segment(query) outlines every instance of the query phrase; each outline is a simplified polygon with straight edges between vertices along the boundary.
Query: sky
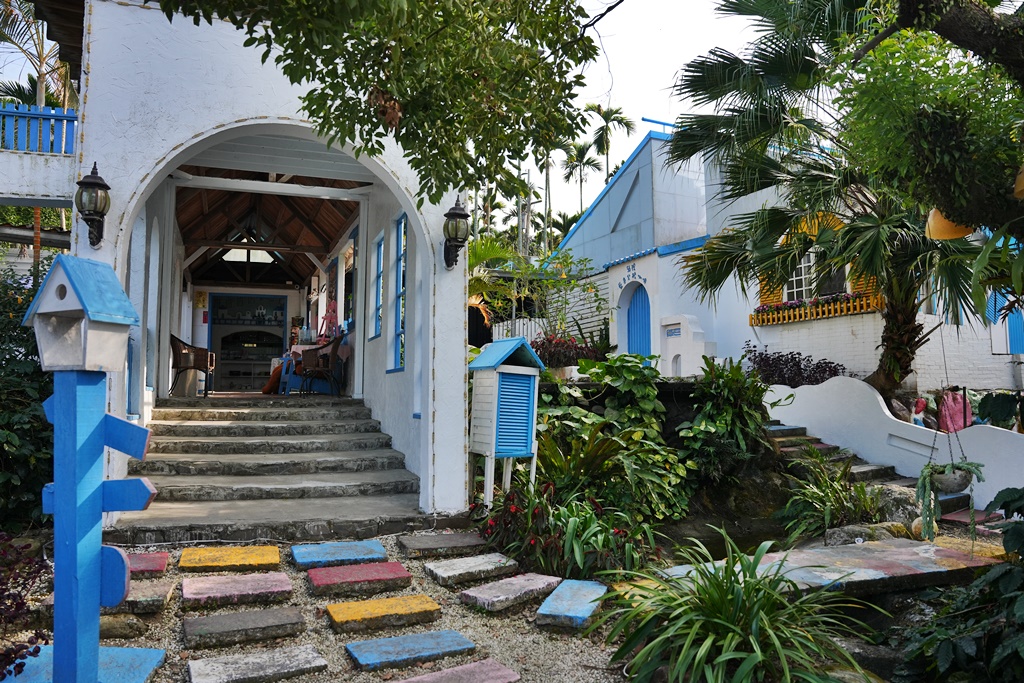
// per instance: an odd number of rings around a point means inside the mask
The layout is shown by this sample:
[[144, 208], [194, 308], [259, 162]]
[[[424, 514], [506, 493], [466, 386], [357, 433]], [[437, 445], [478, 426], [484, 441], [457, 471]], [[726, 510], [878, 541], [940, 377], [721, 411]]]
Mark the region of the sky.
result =
[[[578, 100], [580, 108], [591, 102], [623, 109], [624, 113], [636, 123], [636, 133], [628, 138], [621, 131], [612, 135], [610, 162], [612, 167], [626, 159], [648, 130], [663, 130], [662, 126], [641, 122], [642, 117], [669, 122], [689, 110], [688, 104], [671, 97], [671, 89], [677, 73], [687, 62], [717, 46], [736, 51], [752, 38], [752, 33], [743, 21], [718, 15], [713, 11], [718, 0], [626, 0], [597, 24], [595, 37], [603, 52], [584, 72], [587, 83]], [[552, 175], [552, 207], [555, 212], [573, 213], [579, 210], [579, 189], [577, 184], [563, 183], [560, 170]], [[0, 53], [0, 80], [24, 80], [26, 71], [22, 61]], [[589, 204], [604, 187], [604, 171], [592, 174], [584, 186], [584, 205]], [[594, 17], [611, 4], [614, 0], [583, 0], [590, 15]], [[543, 185], [542, 175], [535, 167], [531, 172], [531, 179], [538, 187]]]

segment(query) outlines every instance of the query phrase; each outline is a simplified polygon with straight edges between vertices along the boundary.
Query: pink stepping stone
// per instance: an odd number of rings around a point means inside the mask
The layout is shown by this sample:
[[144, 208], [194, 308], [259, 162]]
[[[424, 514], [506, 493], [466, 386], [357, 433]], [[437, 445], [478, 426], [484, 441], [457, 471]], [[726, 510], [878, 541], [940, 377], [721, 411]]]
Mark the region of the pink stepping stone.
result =
[[[941, 521], [958, 523], [965, 525], [970, 524], [970, 508], [965, 509], [945, 514], [940, 517]], [[999, 521], [1003, 519], [1002, 513], [995, 512], [991, 513], [987, 513], [982, 510], [975, 510], [975, 524], [979, 525], [985, 523]]]
[[186, 608], [239, 604], [279, 602], [287, 600], [292, 595], [292, 583], [284, 572], [216, 576], [192, 577], [182, 580], [182, 605]]
[[403, 683], [515, 683], [520, 680], [520, 675], [491, 658], [480, 661], [407, 679]]
[[130, 572], [133, 578], [149, 578], [158, 576], [164, 574], [169, 560], [169, 553], [165, 552], [128, 554]]
[[362, 564], [315, 568], [309, 569], [307, 573], [310, 581], [312, 593], [316, 595], [368, 595], [405, 588], [411, 585], [412, 576], [400, 562], [378, 562]]

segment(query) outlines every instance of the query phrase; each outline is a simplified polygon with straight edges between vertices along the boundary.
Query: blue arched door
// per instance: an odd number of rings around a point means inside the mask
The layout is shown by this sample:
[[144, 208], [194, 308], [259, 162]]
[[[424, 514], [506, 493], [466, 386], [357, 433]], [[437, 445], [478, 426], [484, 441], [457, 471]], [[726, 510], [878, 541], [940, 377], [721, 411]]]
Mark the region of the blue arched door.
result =
[[647, 356], [651, 354], [651, 321], [650, 300], [645, 288], [641, 285], [637, 287], [631, 297], [627, 313], [627, 353]]

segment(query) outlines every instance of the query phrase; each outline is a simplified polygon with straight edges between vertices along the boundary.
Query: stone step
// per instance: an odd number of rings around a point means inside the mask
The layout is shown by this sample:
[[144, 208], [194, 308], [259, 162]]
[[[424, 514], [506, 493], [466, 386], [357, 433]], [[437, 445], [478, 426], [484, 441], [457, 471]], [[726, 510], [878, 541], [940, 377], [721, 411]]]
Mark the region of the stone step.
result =
[[277, 546], [234, 546], [229, 547], [183, 548], [178, 564], [179, 570], [189, 572], [223, 572], [227, 571], [244, 572], [252, 572], [279, 569], [280, 563], [280, 552]]
[[474, 652], [476, 645], [457, 631], [444, 630], [353, 642], [346, 645], [346, 649], [358, 668], [365, 670], [377, 670], [385, 668], [403, 667], [440, 659], [449, 656]]
[[291, 549], [293, 560], [296, 566], [303, 569], [318, 567], [336, 566], [377, 562], [383, 562], [387, 560], [387, 553], [380, 541], [374, 539], [363, 541], [351, 541], [314, 544], [294, 545]]
[[528, 602], [538, 597], [548, 596], [562, 582], [561, 578], [533, 573], [526, 573], [464, 590], [458, 595], [462, 603], [477, 607], [489, 612], [495, 612]]
[[499, 553], [490, 553], [475, 556], [425, 563], [424, 570], [435, 582], [442, 586], [449, 587], [464, 583], [500, 577], [515, 574], [518, 570], [518, 562]]
[[427, 623], [440, 619], [442, 608], [432, 599], [424, 594], [331, 604], [326, 607], [331, 626], [337, 631], [352, 632]]
[[470, 555], [478, 552], [486, 546], [485, 540], [476, 532], [465, 532], [461, 533], [437, 533], [410, 535], [406, 535], [398, 537], [398, 543], [405, 556], [409, 558], [453, 557]]
[[307, 571], [311, 592], [315, 595], [340, 595], [349, 596], [356, 595], [365, 596], [407, 588], [411, 585], [412, 576], [400, 562], [376, 562], [374, 563], [312, 568]]
[[391, 448], [391, 439], [389, 435], [377, 432], [331, 435], [319, 435], [307, 437], [290, 436], [244, 437], [191, 437], [187, 438], [167, 437], [151, 437], [148, 452], [152, 454], [169, 453], [217, 454], [228, 453], [266, 454], [281, 453], [300, 453], [361, 450], [387, 448]]
[[[958, 493], [935, 493], [941, 511], [943, 515], [955, 512], [959, 510], [967, 509], [971, 503], [971, 497], [967, 491]], [[901, 486], [913, 489], [916, 489], [918, 479], [909, 477], [902, 477], [883, 482], [888, 485]]]
[[806, 436], [807, 434], [806, 428], [802, 427], [781, 425], [782, 424], [771, 424], [766, 427], [769, 436], [774, 437], [801, 436]]
[[156, 578], [161, 576], [165, 573], [169, 558], [169, 553], [165, 552], [154, 552], [150, 553], [128, 553], [129, 570], [133, 579]]
[[[162, 612], [165, 608], [177, 586], [177, 581], [173, 579], [131, 581], [128, 596], [117, 606], [101, 608], [101, 614], [156, 614]], [[51, 618], [53, 609], [53, 595], [51, 592], [40, 605], [40, 613]]]
[[300, 421], [307, 420], [318, 421], [352, 419], [371, 419], [371, 410], [362, 404], [345, 406], [317, 406], [295, 407], [290, 406], [234, 408], [212, 406], [192, 408], [155, 408], [152, 413], [152, 421], [164, 422], [188, 420], [197, 421], [247, 421], [252, 422], [275, 421]]
[[163, 453], [147, 457], [144, 461], [131, 460], [128, 473], [151, 475], [227, 475], [232, 476], [302, 474], [321, 472], [352, 472], [372, 470], [399, 469], [404, 467], [404, 454], [389, 448], [378, 449], [309, 453], [296, 453], [255, 455], [248, 453], [218, 454], [213, 457], [200, 454]]
[[270, 683], [307, 674], [325, 671], [328, 667], [328, 663], [311, 644], [295, 647], [266, 650], [243, 654], [189, 661], [188, 668], [191, 683]]
[[417, 493], [419, 489], [419, 477], [404, 469], [390, 470], [269, 476], [154, 475], [148, 478], [158, 491], [157, 501], [214, 501], [311, 498], [325, 498], [363, 496], [379, 496]]
[[[971, 524], [971, 507], [968, 505], [963, 508], [958, 510], [943, 514], [940, 521], [953, 523], [966, 526]], [[974, 510], [974, 524], [979, 525], [996, 522], [1003, 520], [1003, 514], [998, 512], [987, 513], [983, 510]]]
[[600, 599], [607, 591], [606, 586], [596, 581], [564, 580], [545, 600], [538, 610], [535, 622], [537, 626], [550, 626], [559, 628], [580, 629], [587, 627], [600, 607]]
[[[140, 545], [208, 540], [244, 541], [265, 538], [295, 541], [332, 540], [342, 538], [369, 538], [385, 534], [399, 533], [435, 526], [435, 516], [420, 512], [418, 494], [332, 498], [326, 499], [272, 499], [252, 501], [154, 501], [147, 510], [123, 514], [112, 528], [104, 530], [104, 539], [107, 543]], [[437, 518], [438, 525], [465, 526], [465, 517]]]
[[851, 467], [848, 479], [853, 482], [886, 481], [896, 476], [895, 467], [890, 465], [856, 464]]
[[314, 436], [336, 434], [365, 433], [380, 432], [380, 424], [377, 420], [364, 418], [320, 421], [310, 420], [280, 421], [201, 421], [195, 420], [173, 421], [152, 421], [146, 425], [151, 429], [153, 437], [170, 437], [181, 438], [204, 437], [221, 438], [232, 437], [291, 436]]
[[[830, 456], [836, 454], [841, 450], [839, 446], [832, 445], [820, 442], [807, 444], [822, 455]], [[789, 458], [797, 458], [803, 455], [805, 446], [791, 446], [780, 448], [780, 451], [783, 456]]]
[[286, 574], [279, 572], [254, 574], [239, 574], [223, 576], [206, 576], [185, 578], [182, 582], [182, 608], [186, 609], [230, 605], [283, 602], [291, 597], [293, 589], [291, 582]]
[[820, 443], [821, 441], [818, 437], [810, 436], [787, 436], [785, 437], [771, 437], [771, 439], [779, 448], [796, 447], [802, 447], [808, 445]]
[[445, 670], [437, 671], [404, 680], [403, 683], [516, 683], [522, 679], [518, 673], [502, 665], [494, 659], [485, 659]]
[[222, 647], [241, 643], [268, 640], [296, 635], [306, 630], [305, 618], [297, 607], [243, 611], [200, 617], [185, 617], [183, 621], [185, 646], [195, 648]]
[[279, 408], [283, 407], [298, 408], [331, 406], [336, 407], [363, 406], [363, 400], [344, 397], [335, 397], [324, 395], [312, 395], [306, 396], [249, 394], [245, 396], [237, 396], [219, 397], [215, 395], [208, 398], [198, 397], [172, 397], [157, 399], [155, 409], [205, 408]]

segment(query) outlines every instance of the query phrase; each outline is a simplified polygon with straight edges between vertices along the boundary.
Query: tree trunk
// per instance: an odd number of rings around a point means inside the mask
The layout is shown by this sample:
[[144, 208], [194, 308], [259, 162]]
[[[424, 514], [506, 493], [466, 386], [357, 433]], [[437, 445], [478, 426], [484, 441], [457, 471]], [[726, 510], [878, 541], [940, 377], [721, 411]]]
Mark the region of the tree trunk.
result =
[[886, 293], [886, 303], [881, 313], [883, 321], [883, 329], [880, 345], [881, 351], [878, 368], [864, 380], [876, 389], [889, 404], [905, 378], [911, 373], [916, 351], [928, 340], [923, 336], [924, 326], [916, 320], [919, 307], [914, 297], [902, 297]]

